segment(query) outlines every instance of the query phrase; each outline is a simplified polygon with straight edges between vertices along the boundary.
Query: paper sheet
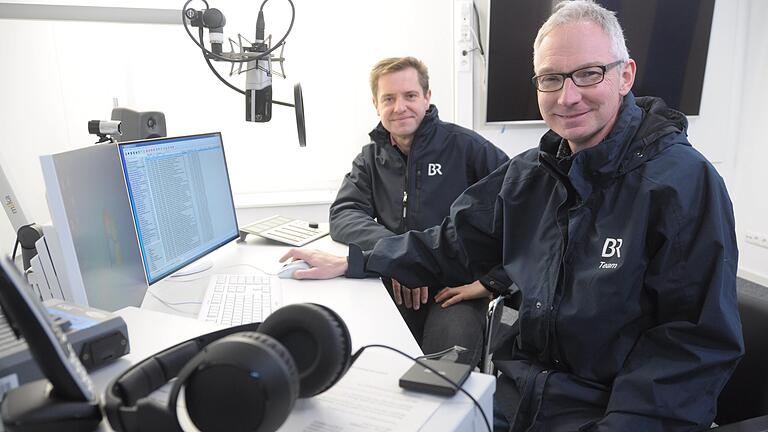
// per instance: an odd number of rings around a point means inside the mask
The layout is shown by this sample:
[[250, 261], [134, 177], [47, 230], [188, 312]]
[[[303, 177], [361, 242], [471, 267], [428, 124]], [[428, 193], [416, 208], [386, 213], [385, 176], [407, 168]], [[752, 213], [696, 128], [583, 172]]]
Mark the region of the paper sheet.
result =
[[324, 393], [315, 397], [298, 401], [291, 415], [278, 431], [285, 432], [399, 432], [418, 431], [434, 413], [445, 399], [440, 397], [403, 390], [398, 385], [399, 378], [411, 365], [410, 360], [399, 361], [387, 355], [377, 355], [366, 356], [367, 352], [361, 356], [340, 382]]

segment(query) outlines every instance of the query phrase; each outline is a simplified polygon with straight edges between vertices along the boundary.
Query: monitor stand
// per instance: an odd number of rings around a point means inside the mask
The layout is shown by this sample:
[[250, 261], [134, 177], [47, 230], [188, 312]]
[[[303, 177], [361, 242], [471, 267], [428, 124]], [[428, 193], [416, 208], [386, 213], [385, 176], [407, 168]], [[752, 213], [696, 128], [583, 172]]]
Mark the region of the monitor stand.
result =
[[179, 277], [191, 275], [203, 272], [213, 267], [214, 263], [213, 260], [207, 258], [203, 258], [181, 269], [169, 276], [170, 277]]

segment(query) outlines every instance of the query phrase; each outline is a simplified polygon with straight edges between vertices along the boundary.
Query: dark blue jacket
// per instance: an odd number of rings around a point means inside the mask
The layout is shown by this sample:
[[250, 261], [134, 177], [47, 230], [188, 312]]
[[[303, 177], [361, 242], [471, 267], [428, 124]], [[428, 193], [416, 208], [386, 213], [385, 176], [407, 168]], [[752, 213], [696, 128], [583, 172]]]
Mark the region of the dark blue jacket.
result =
[[527, 151], [466, 191], [452, 206], [451, 215], [440, 227], [383, 240], [359, 261], [351, 249], [349, 276], [365, 271], [391, 276], [411, 287], [431, 283], [454, 284], [470, 280], [500, 262], [522, 293], [517, 337], [493, 357], [500, 375], [494, 404], [506, 414], [514, 431], [532, 430], [669, 431], [703, 430], [709, 427], [715, 415], [717, 397], [744, 351], [736, 299], [737, 251], [732, 206], [725, 185], [713, 166], [687, 142], [685, 117], [655, 98], [637, 98], [626, 95], [616, 125], [601, 144], [574, 154], [569, 170], [562, 169], [555, 156], [562, 139], [551, 131], [542, 138], [539, 148]]
[[[437, 107], [431, 105], [416, 132], [407, 158], [391, 143], [389, 132], [380, 124], [369, 134], [372, 142], [364, 146], [353, 162], [351, 171], [345, 176], [329, 215], [331, 237], [338, 242], [356, 244], [365, 249], [372, 249], [378, 240], [413, 230], [423, 230], [440, 224], [449, 213], [451, 204], [467, 188], [489, 174], [509, 160], [506, 154], [474, 131], [439, 120]], [[503, 292], [511, 283], [500, 265], [480, 279], [487, 288], [497, 292]]]

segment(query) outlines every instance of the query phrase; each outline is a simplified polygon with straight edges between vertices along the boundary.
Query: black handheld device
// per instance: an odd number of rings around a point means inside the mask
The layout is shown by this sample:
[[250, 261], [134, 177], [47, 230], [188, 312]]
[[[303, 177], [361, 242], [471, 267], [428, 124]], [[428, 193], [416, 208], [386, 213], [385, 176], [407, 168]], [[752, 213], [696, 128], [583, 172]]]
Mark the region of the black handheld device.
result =
[[[426, 368], [418, 363], [414, 364], [399, 380], [399, 386], [405, 389], [415, 391], [434, 394], [444, 396], [453, 396], [466, 380], [471, 370], [469, 365], [438, 360], [421, 359], [420, 361], [434, 369], [441, 375], [450, 380], [450, 383], [436, 374], [431, 370]], [[452, 383], [456, 383], [455, 387]]]
[[0, 407], [3, 422], [8, 432], [18, 432], [42, 430], [73, 431], [86, 431], [95, 429], [101, 420], [101, 414], [91, 381], [64, 333], [55, 325], [40, 302], [32, 293], [28, 285], [14, 264], [7, 257], [0, 260], [0, 305], [17, 337], [24, 337], [35, 360], [46, 378], [26, 384], [7, 393]]

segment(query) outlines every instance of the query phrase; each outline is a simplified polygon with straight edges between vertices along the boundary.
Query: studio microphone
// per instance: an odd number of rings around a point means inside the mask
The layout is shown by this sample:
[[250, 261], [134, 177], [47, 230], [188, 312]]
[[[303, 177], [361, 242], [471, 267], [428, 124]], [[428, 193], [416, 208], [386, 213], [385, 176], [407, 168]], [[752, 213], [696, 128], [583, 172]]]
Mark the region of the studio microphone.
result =
[[[272, 83], [271, 60], [270, 55], [268, 54], [262, 58], [248, 62], [248, 69], [246, 73], [246, 120], [256, 122], [267, 122], [271, 120], [272, 97]], [[256, 26], [256, 39], [249, 52], [260, 53], [265, 53], [269, 48], [265, 42], [264, 31], [265, 27], [263, 13], [260, 11], [258, 15]]]

